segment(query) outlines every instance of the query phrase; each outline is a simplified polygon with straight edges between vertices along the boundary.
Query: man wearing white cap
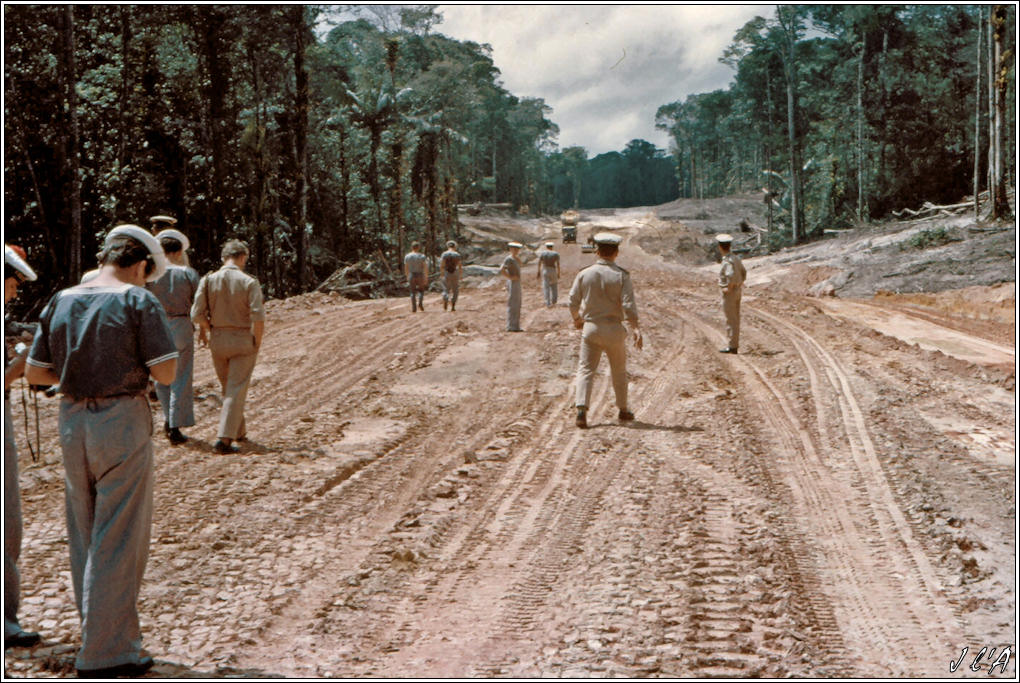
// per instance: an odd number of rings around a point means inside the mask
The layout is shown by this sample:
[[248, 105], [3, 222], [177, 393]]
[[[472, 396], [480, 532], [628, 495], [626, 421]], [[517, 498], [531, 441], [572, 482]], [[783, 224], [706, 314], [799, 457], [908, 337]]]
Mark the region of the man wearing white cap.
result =
[[[5, 650], [10, 647], [32, 647], [41, 641], [39, 634], [22, 630], [17, 616], [20, 602], [20, 576], [18, 566], [22, 536], [22, 522], [18, 464], [18, 454], [9, 399], [9, 391], [12, 383], [24, 375], [27, 349], [18, 353], [13, 359], [9, 357], [5, 346], [4, 413], [4, 634]], [[23, 250], [5, 244], [4, 280], [5, 284], [4, 305], [16, 298], [19, 284], [26, 281], [35, 281], [38, 277], [25, 261]]]
[[726, 318], [728, 345], [719, 352], [738, 354], [740, 322], [740, 306], [742, 286], [746, 278], [746, 270], [742, 263], [740, 258], [731, 252], [732, 235], [727, 234], [720, 234], [716, 237], [722, 258], [719, 283], [722, 292], [724, 314]]
[[593, 379], [603, 352], [607, 355], [620, 421], [630, 421], [635, 417], [628, 407], [626, 364], [626, 342], [627, 331], [623, 324], [624, 319], [631, 327], [636, 347], [641, 350], [643, 344], [630, 274], [615, 263], [619, 251], [620, 237], [611, 233], [598, 233], [594, 238], [599, 258], [595, 263], [581, 270], [574, 280], [569, 296], [569, 308], [576, 328], [582, 330], [576, 388], [577, 427], [587, 428], [586, 414], [590, 404]]
[[265, 316], [262, 291], [258, 280], [243, 272], [249, 256], [248, 246], [240, 240], [230, 239], [224, 245], [221, 252], [223, 265], [218, 271], [208, 274], [201, 280], [191, 312], [192, 321], [199, 325], [200, 342], [208, 342], [215, 371], [223, 392], [223, 400], [218, 428], [218, 438], [214, 446], [215, 452], [223, 454], [236, 453], [240, 449], [232, 442], [246, 438], [244, 407], [249, 384], [263, 336]]
[[156, 393], [161, 404], [164, 417], [164, 430], [170, 443], [176, 445], [186, 442], [187, 438], [179, 429], [195, 425], [193, 406], [194, 327], [189, 314], [199, 285], [199, 277], [196, 271], [185, 263], [185, 254], [191, 243], [183, 233], [173, 228], [162, 230], [156, 236], [169, 262], [166, 274], [148, 286], [163, 306], [168, 318], [175, 345], [179, 353], [176, 376], [172, 385], [156, 383]]
[[166, 270], [165, 255], [153, 235], [138, 226], [121, 225], [110, 232], [100, 257], [100, 273], [87, 283], [58, 292], [41, 312], [39, 329], [28, 356], [26, 378], [31, 384], [59, 385], [63, 396], [59, 411], [59, 431], [65, 471], [65, 498], [72, 581], [82, 626], [82, 645], [75, 664], [81, 677], [108, 677], [143, 674], [154, 664], [151, 657], [142, 655], [137, 601], [148, 555], [151, 525], [153, 492], [152, 419], [145, 395], [149, 376], [167, 385], [173, 381], [178, 356], [162, 305], [143, 285], [160, 277]]
[[506, 330], [512, 332], [522, 332], [520, 325], [520, 314], [522, 298], [522, 291], [520, 279], [521, 271], [521, 264], [518, 256], [523, 245], [517, 242], [510, 242], [508, 245], [509, 253], [504, 260], [499, 271], [507, 280], [507, 290], [508, 294], [507, 305], [507, 323]]
[[551, 307], [556, 304], [558, 297], [558, 282], [560, 275], [560, 255], [555, 251], [553, 242], [545, 242], [546, 250], [539, 254], [538, 276], [541, 283], [546, 307]]
[[455, 311], [459, 290], [459, 281], [463, 274], [462, 257], [456, 250], [457, 246], [454, 241], [447, 241], [447, 249], [440, 257], [440, 268], [443, 275], [443, 306], [445, 311], [449, 305], [450, 311]]

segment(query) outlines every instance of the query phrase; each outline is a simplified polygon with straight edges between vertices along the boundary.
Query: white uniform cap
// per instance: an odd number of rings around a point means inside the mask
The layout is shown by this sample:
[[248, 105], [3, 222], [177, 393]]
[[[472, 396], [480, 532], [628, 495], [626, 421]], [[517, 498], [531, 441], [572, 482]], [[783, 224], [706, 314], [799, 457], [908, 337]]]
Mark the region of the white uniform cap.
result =
[[172, 225], [176, 225], [177, 219], [170, 216], [162, 215], [158, 215], [150, 218], [150, 222], [155, 223], [166, 223]]
[[166, 271], [168, 267], [168, 262], [161, 246], [156, 238], [151, 233], [136, 225], [121, 225], [116, 227], [107, 234], [104, 246], [108, 246], [114, 237], [121, 235], [133, 238], [142, 243], [152, 256], [155, 266], [153, 272], [146, 278], [146, 282], [153, 282], [159, 279]]
[[523, 248], [523, 244], [522, 244], [518, 242], [510, 242], [509, 244], [508, 242], [508, 247], [513, 248]]
[[733, 241], [733, 237], [729, 234], [719, 234], [715, 237], [719, 243], [730, 243]]
[[5, 264], [19, 271], [27, 280], [32, 281], [37, 280], [37, 275], [34, 271], [17, 252], [5, 243]]
[[544, 245], [549, 248], [553, 248], [554, 246], [554, 242], [550, 242], [552, 241], [544, 243], [546, 244]]
[[165, 229], [156, 234], [155, 236], [158, 242], [164, 238], [171, 238], [179, 241], [182, 245], [182, 249], [185, 251], [190, 248], [190, 241], [183, 233], [175, 229]]
[[619, 245], [622, 241], [622, 237], [612, 233], [602, 232], [594, 235], [593, 239], [596, 244], [615, 245]]

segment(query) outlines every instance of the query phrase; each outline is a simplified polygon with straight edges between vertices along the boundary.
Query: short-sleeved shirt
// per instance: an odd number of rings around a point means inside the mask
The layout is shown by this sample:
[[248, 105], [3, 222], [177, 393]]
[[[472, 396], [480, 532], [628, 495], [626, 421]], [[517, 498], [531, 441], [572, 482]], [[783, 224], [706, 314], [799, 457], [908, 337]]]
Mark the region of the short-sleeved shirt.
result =
[[638, 314], [630, 276], [627, 271], [614, 263], [600, 258], [596, 263], [581, 270], [575, 278], [569, 294], [569, 309], [575, 318], [583, 308], [583, 319], [588, 322], [620, 322], [624, 319], [633, 323], [638, 322]]
[[507, 255], [502, 264], [502, 269], [505, 269], [507, 274], [513, 278], [520, 276], [520, 266], [518, 261], [512, 255]]
[[414, 252], [412, 251], [405, 256], [404, 262], [407, 274], [420, 274], [424, 273], [426, 262], [426, 256], [419, 252]]
[[457, 252], [453, 250], [446, 250], [440, 257], [442, 270], [447, 273], [456, 273], [461, 263], [461, 255]]
[[144, 288], [125, 283], [118, 286], [87, 287], [79, 285], [57, 293], [42, 311], [38, 330], [27, 359], [29, 365], [53, 370], [59, 378], [62, 394], [76, 400], [142, 394], [147, 388], [149, 368], [178, 356], [164, 309], [155, 296]]
[[199, 276], [193, 268], [171, 264], [164, 275], [156, 281], [147, 285], [148, 289], [154, 294], [163, 306], [168, 317], [189, 317], [191, 309], [199, 284]]
[[194, 322], [207, 321], [214, 328], [250, 329], [252, 322], [265, 320], [262, 290], [257, 280], [244, 272], [234, 264], [230, 263], [224, 265], [218, 270], [203, 277], [199, 284], [194, 303], [191, 308], [191, 317]]
[[546, 272], [551, 271], [554, 273], [560, 261], [560, 256], [557, 252], [550, 250], [540, 252], [539, 256], [540, 264]]

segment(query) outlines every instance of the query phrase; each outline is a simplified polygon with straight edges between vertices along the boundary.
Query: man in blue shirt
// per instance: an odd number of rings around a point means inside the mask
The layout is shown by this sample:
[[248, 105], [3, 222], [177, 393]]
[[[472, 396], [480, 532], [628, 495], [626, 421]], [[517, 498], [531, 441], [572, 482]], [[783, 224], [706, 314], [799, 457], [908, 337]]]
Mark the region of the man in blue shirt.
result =
[[75, 663], [81, 677], [110, 677], [142, 674], [154, 665], [151, 657], [142, 655], [137, 600], [147, 560], [151, 526], [153, 489], [152, 420], [146, 396], [149, 375], [162, 384], [173, 383], [178, 355], [162, 305], [143, 285], [160, 277], [166, 270], [165, 256], [154, 236], [138, 226], [119, 226], [110, 232], [100, 259], [100, 273], [87, 283], [57, 293], [42, 311], [39, 328], [27, 360], [26, 378], [31, 384], [60, 385], [59, 431], [65, 471], [65, 498], [72, 581], [82, 625], [82, 645]]

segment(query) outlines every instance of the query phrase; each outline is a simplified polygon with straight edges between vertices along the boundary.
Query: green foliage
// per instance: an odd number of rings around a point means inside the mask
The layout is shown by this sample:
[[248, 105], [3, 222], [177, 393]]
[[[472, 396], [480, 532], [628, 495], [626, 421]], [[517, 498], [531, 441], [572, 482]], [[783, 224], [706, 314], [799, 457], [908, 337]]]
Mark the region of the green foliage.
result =
[[943, 227], [930, 229], [925, 229], [916, 233], [908, 240], [904, 243], [901, 243], [901, 250], [905, 250], [909, 248], [920, 250], [941, 246], [961, 239]]

